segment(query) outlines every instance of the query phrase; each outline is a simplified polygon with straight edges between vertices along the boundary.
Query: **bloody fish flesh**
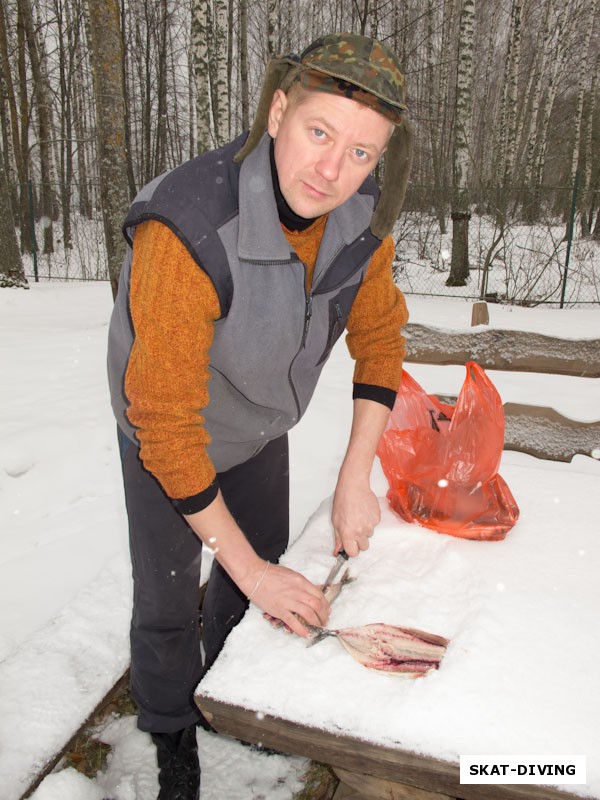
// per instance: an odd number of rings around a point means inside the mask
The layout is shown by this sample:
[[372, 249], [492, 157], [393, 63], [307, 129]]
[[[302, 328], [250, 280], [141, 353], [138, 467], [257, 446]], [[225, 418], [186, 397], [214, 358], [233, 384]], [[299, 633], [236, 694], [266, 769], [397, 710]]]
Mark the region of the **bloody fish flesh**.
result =
[[[310, 626], [304, 619], [299, 618], [312, 634], [307, 646], [311, 646], [330, 636], [336, 637], [349, 654], [367, 668], [394, 673], [410, 678], [421, 677], [438, 668], [450, 641], [443, 637], [417, 629], [392, 625], [384, 623], [373, 623], [361, 626], [338, 629], [332, 629]], [[336, 599], [343, 587], [354, 580], [346, 569], [339, 582], [326, 589], [325, 595], [330, 605]], [[262, 615], [275, 627], [282, 627], [291, 632], [288, 626], [280, 620], [266, 613]]]
[[309, 646], [318, 642], [329, 636], [334, 636], [355, 659], [366, 667], [396, 673], [413, 678], [420, 677], [438, 668], [449, 643], [448, 639], [416, 629], [391, 625], [383, 623], [374, 623], [366, 625], [336, 630], [321, 628], [312, 628], [314, 635]]

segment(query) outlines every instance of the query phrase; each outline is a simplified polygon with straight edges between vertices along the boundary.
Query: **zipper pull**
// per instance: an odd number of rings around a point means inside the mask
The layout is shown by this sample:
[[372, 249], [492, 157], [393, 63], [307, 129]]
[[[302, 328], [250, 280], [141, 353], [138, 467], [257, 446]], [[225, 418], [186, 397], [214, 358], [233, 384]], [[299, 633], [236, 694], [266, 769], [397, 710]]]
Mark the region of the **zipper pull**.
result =
[[306, 304], [305, 315], [305, 322], [303, 335], [302, 342], [302, 347], [305, 347], [310, 321], [312, 314], [312, 295], [307, 298]]

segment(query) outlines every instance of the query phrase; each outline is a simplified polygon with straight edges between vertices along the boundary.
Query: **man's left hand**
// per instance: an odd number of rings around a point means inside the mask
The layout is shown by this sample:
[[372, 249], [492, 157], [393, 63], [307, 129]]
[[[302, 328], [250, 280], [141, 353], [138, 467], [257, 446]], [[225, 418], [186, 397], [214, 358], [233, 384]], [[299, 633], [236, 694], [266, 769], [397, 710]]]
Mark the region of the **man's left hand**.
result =
[[355, 482], [340, 477], [336, 489], [333, 502], [332, 519], [336, 540], [335, 547], [335, 555], [342, 546], [350, 557], [356, 556], [361, 551], [369, 548], [369, 540], [381, 518], [380, 508], [378, 499], [368, 484]]

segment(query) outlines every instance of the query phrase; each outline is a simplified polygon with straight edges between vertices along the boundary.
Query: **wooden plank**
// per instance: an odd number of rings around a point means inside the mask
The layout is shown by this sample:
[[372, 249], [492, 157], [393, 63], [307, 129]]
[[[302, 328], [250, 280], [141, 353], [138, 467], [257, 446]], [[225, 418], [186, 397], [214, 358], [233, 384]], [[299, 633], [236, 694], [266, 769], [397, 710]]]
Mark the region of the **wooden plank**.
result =
[[569, 462], [576, 453], [589, 456], [594, 452], [600, 451], [600, 421], [587, 423], [576, 421], [561, 415], [552, 408], [512, 403], [506, 403], [504, 407], [505, 415], [505, 436], [504, 449], [524, 452], [539, 458]]
[[200, 690], [195, 699], [198, 707], [219, 733], [287, 753], [301, 756], [357, 773], [365, 774], [466, 800], [574, 800], [577, 796], [548, 786], [520, 785], [460, 785], [458, 764], [408, 751], [377, 745], [352, 736], [295, 723], [262, 712], [258, 709], [251, 710], [203, 696]]
[[508, 371], [520, 371], [559, 374], [583, 377], [600, 377], [600, 339], [578, 340], [561, 339], [531, 332], [498, 329], [463, 332], [449, 331], [409, 322], [402, 331], [406, 339], [406, 362], [443, 365], [464, 364], [468, 361], [475, 361], [485, 369]]
[[471, 326], [484, 325], [489, 325], [489, 310], [486, 302], [475, 302], [472, 309]]
[[[363, 800], [407, 800], [455, 800], [448, 795], [421, 789], [394, 781], [391, 781], [362, 773], [353, 772], [338, 767], [333, 770], [341, 782], [340, 786], [346, 787], [348, 800], [354, 797]], [[337, 792], [333, 799], [334, 800], [338, 797]], [[344, 796], [340, 791], [340, 799]]]
[[124, 673], [108, 691], [67, 742], [44, 764], [40, 766], [39, 771], [18, 800], [26, 800], [30, 797], [43, 781], [55, 768], [64, 756], [71, 750], [79, 736], [83, 734], [92, 724], [97, 725], [99, 718], [102, 717], [108, 707], [113, 701], [129, 684], [129, 667]]
[[[505, 426], [504, 449], [527, 453], [538, 458], [557, 461], [570, 462], [574, 455], [580, 454], [597, 458], [600, 450], [600, 421], [590, 422], [577, 421], [562, 415], [553, 408], [527, 404], [505, 403], [503, 407], [505, 415]], [[450, 405], [455, 405], [458, 397], [449, 395], [437, 395], [439, 400]]]

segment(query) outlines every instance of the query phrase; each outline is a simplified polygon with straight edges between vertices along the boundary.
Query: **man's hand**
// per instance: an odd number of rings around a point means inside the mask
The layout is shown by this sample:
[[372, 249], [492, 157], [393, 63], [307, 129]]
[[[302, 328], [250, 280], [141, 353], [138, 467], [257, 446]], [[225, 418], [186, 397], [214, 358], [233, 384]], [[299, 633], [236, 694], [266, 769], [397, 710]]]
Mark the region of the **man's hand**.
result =
[[348, 447], [339, 475], [333, 501], [332, 522], [335, 534], [335, 555], [343, 545], [347, 554], [352, 557], [369, 548], [369, 540], [380, 520], [380, 509], [378, 500], [370, 486], [370, 475], [378, 444], [390, 413], [387, 407], [379, 403], [365, 399], [355, 399], [352, 427]]
[[377, 498], [368, 484], [362, 485], [340, 477], [334, 496], [332, 514], [332, 522], [335, 534], [335, 554], [343, 547], [350, 557], [356, 556], [361, 551], [369, 548], [369, 538], [373, 535], [375, 527], [379, 524], [381, 516], [379, 503]]
[[310, 633], [298, 618], [302, 617], [309, 625], [324, 626], [329, 618], [330, 607], [321, 590], [296, 571], [274, 564], [270, 564], [258, 556], [228, 510], [220, 492], [211, 504], [201, 511], [185, 516], [188, 523], [202, 542], [211, 548], [217, 560], [228, 573], [240, 590], [265, 612], [282, 620], [292, 630], [301, 636], [307, 637]]
[[248, 579], [256, 580], [252, 587], [247, 589], [250, 600], [269, 615], [282, 621], [296, 634], [305, 637], [310, 635], [303, 621], [313, 626], [323, 627], [329, 619], [330, 607], [321, 590], [305, 578], [301, 574], [282, 566], [263, 562], [263, 566]]

